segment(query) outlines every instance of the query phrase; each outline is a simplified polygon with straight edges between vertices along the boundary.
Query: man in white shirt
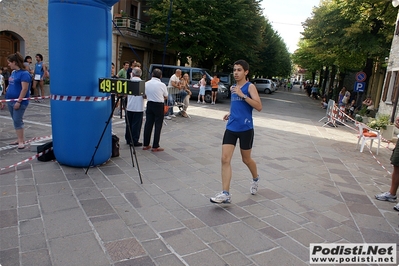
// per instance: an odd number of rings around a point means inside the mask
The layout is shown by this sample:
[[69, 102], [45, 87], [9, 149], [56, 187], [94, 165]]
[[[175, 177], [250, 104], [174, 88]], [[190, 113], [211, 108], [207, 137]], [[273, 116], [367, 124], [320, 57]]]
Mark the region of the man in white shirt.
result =
[[174, 119], [176, 116], [173, 111], [173, 105], [175, 101], [175, 95], [179, 93], [180, 89], [179, 82], [180, 82], [181, 74], [182, 73], [180, 69], [176, 69], [175, 74], [173, 74], [169, 80], [168, 87], [169, 96], [168, 99], [168, 105], [172, 106], [170, 107], [168, 112], [165, 117], [165, 118], [169, 120], [173, 117]]
[[[126, 117], [126, 124], [125, 137], [127, 144], [137, 147], [143, 146], [141, 142], [139, 142], [143, 118], [144, 104], [144, 96], [136, 96], [128, 95], [126, 109], [127, 110]], [[134, 67], [132, 70], [132, 76], [131, 80], [141, 80], [142, 70], [138, 67]], [[128, 130], [130, 125], [130, 131]]]
[[[164, 101], [168, 98], [168, 93], [167, 88], [165, 84], [161, 82], [162, 72], [160, 69], [155, 68], [152, 72], [152, 79], [146, 82], [145, 87], [145, 93], [147, 98], [146, 119], [144, 130], [143, 150], [147, 150], [150, 149], [154, 152], [161, 151], [165, 150], [159, 145], [161, 131], [163, 123], [164, 113]], [[153, 144], [151, 149], [150, 142], [153, 126], [154, 128], [154, 135]]]

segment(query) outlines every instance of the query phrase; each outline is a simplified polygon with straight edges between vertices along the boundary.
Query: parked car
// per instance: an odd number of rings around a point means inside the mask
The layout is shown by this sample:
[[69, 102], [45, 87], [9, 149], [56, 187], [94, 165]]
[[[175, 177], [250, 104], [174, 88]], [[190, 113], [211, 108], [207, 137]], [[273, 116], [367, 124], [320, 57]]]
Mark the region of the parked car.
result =
[[251, 81], [255, 86], [257, 88], [258, 92], [263, 92], [267, 94], [270, 94], [276, 91], [276, 87], [273, 81], [269, 79], [260, 78], [256, 78]]
[[224, 84], [228, 91], [228, 96], [230, 99], [231, 93], [230, 88], [235, 82], [234, 77], [232, 73], [217, 73], [218, 77], [219, 75], [220, 82], [222, 82]]
[[[180, 69], [183, 76], [185, 73], [189, 73], [190, 82], [189, 86], [192, 93], [191, 99], [197, 99], [199, 92], [199, 88], [198, 84], [203, 74], [206, 74], [207, 84], [205, 90], [205, 102], [210, 103], [212, 101], [211, 97], [212, 89], [210, 85], [210, 81], [214, 78], [210, 75], [208, 70], [203, 68], [189, 67], [169, 65], [151, 64], [150, 66], [149, 73], [152, 73], [153, 68], [158, 68], [162, 70], [162, 76], [161, 81], [167, 85], [168, 85], [170, 77], [175, 73], [176, 69]], [[218, 89], [217, 97], [217, 101], [228, 98], [228, 90], [225, 85], [221, 82], [219, 82]]]

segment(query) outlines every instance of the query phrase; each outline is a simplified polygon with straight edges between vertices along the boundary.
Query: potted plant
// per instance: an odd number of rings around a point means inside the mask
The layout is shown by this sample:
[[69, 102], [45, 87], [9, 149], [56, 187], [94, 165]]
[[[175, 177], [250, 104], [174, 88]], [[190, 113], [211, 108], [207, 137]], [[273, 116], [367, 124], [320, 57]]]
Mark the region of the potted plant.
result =
[[367, 114], [367, 106], [364, 106], [359, 110], [358, 115], [362, 117], [362, 121], [363, 123], [367, 123], [368, 122], [368, 118], [366, 114]]
[[391, 123], [390, 120], [390, 116], [385, 114], [381, 114], [383, 115], [379, 115], [376, 119], [371, 119], [367, 125], [368, 126], [371, 128], [376, 129], [381, 131], [382, 138], [386, 140], [391, 141], [393, 137], [394, 127]]

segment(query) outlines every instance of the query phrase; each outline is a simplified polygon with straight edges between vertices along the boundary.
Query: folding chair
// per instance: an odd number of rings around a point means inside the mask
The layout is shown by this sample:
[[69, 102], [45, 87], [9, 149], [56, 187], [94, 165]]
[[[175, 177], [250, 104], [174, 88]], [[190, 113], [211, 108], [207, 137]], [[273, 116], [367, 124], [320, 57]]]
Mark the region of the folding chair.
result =
[[374, 140], [378, 140], [377, 153], [378, 156], [381, 139], [381, 134], [379, 130], [377, 130], [373, 129], [362, 123], [358, 122], [357, 121], [356, 125], [359, 130], [358, 135], [359, 133], [358, 140], [358, 141], [356, 149], [358, 148], [360, 141], [361, 143], [360, 152], [363, 152], [364, 147], [367, 140], [370, 140], [370, 150], [372, 149], [372, 145]]

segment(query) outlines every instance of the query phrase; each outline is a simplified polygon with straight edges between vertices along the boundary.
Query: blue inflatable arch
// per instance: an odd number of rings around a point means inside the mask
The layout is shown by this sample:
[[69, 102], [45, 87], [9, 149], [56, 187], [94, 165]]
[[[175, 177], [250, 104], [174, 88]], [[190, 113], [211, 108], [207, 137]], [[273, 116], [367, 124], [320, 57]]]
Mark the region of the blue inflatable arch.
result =
[[[112, 22], [111, 7], [119, 0], [76, 0], [72, 1], [58, 0], [49, 0], [48, 8], [49, 38], [49, 55], [51, 62], [51, 117], [53, 140], [53, 148], [57, 161], [63, 164], [75, 167], [88, 167], [111, 112], [111, 100], [97, 101], [61, 101], [56, 96], [90, 96], [105, 97], [110, 95], [98, 92], [98, 78], [110, 76], [112, 45]], [[94, 157], [93, 165], [98, 165], [107, 161], [111, 155], [111, 128], [109, 125]]]

